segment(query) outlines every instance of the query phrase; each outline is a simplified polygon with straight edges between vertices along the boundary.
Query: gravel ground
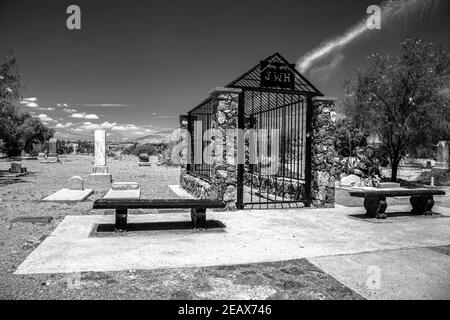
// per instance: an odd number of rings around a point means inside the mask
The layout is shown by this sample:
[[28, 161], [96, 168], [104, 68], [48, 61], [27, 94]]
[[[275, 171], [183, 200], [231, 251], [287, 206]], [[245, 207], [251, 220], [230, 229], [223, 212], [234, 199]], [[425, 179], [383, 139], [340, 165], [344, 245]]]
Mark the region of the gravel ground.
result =
[[[22, 261], [53, 231], [66, 215], [80, 215], [99, 214], [91, 210], [93, 201], [102, 197], [109, 190], [101, 185], [84, 184], [86, 188], [95, 188], [95, 193], [84, 202], [74, 204], [41, 202], [41, 199], [66, 186], [69, 178], [75, 175], [86, 176], [90, 173], [93, 157], [85, 156], [69, 156], [66, 163], [52, 164], [41, 164], [37, 161], [24, 161], [23, 164], [31, 173], [14, 181], [0, 180], [0, 288], [0, 299], [361, 299], [361, 297], [304, 259], [294, 261], [220, 267], [167, 269], [145, 271], [141, 270], [101, 273], [83, 273], [79, 275], [55, 274], [25, 276], [12, 274]], [[159, 167], [155, 169], [137, 166], [137, 159], [129, 157], [119, 161], [110, 160], [108, 165], [115, 181], [137, 181], [141, 186], [143, 197], [170, 198], [168, 185], [179, 183], [179, 168]], [[28, 222], [13, 222], [13, 220], [23, 216], [31, 217], [52, 217], [50, 223], [36, 224]], [[10, 162], [0, 162], [0, 171], [10, 168]]]

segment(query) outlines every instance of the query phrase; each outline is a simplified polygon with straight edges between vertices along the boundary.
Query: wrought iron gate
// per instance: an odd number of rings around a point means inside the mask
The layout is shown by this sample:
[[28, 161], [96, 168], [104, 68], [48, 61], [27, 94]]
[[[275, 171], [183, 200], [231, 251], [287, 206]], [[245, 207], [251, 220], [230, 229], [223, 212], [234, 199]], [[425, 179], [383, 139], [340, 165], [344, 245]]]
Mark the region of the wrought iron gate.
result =
[[307, 136], [306, 132], [307, 118], [307, 97], [301, 94], [267, 89], [265, 90], [244, 90], [241, 95], [241, 112], [239, 116], [245, 132], [245, 164], [241, 167], [242, 172], [238, 183], [238, 202], [242, 202], [241, 207], [256, 208], [276, 208], [297, 207], [301, 203], [308, 203], [308, 195], [306, 191], [307, 161]]

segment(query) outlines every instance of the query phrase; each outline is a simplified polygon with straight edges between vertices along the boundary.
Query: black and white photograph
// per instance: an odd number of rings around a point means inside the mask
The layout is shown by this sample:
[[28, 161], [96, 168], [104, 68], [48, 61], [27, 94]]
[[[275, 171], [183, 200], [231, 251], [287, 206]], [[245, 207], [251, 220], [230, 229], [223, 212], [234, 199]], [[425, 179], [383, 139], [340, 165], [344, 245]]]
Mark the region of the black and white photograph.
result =
[[0, 0], [0, 301], [67, 300], [157, 300], [165, 315], [190, 319], [250, 317], [263, 319], [279, 315], [287, 305], [308, 300], [450, 300], [450, 2], [446, 0], [189, 0], [144, 1], [138, 0]]

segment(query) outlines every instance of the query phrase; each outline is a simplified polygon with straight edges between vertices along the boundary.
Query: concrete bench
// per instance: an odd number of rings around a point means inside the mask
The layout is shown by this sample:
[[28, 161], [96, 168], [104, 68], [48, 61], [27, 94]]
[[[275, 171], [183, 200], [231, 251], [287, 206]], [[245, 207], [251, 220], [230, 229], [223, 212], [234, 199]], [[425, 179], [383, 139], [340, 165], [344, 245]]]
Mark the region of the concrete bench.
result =
[[350, 192], [350, 196], [359, 197], [364, 197], [364, 206], [366, 210], [366, 215], [374, 218], [383, 219], [387, 218], [386, 212], [387, 206], [386, 198], [389, 197], [411, 196], [410, 201], [412, 208], [411, 214], [416, 215], [433, 215], [432, 209], [434, 205], [433, 195], [443, 195], [447, 194], [443, 190], [429, 189], [395, 189], [360, 190]]
[[225, 203], [217, 200], [191, 199], [102, 199], [94, 201], [93, 209], [115, 209], [115, 225], [116, 231], [122, 232], [127, 230], [127, 217], [129, 209], [191, 209], [191, 217], [192, 223], [194, 230], [198, 227], [207, 229], [206, 220], [206, 209], [211, 208], [225, 208]]

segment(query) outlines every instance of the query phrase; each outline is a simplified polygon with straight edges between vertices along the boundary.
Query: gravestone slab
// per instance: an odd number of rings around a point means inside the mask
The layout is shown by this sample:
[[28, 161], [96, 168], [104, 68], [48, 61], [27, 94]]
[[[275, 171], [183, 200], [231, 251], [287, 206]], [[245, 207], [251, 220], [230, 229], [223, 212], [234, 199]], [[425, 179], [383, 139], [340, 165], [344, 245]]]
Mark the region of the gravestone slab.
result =
[[112, 185], [112, 189], [105, 195], [103, 199], [140, 199], [141, 195], [141, 191], [139, 187], [139, 184], [135, 182], [117, 182]]
[[112, 190], [117, 190], [121, 191], [126, 190], [136, 190], [140, 189], [139, 184], [136, 182], [114, 182], [112, 185]]
[[64, 188], [49, 196], [43, 199], [42, 201], [47, 202], [78, 202], [83, 201], [88, 197], [95, 191], [91, 189], [77, 190], [70, 190], [66, 188]]
[[387, 189], [396, 188], [400, 188], [400, 183], [390, 182], [383, 182], [385, 183], [380, 183], [380, 189]]
[[140, 199], [141, 197], [141, 191], [140, 189], [134, 190], [112, 190], [112, 189], [102, 198], [105, 199]]
[[73, 176], [75, 177], [71, 177], [68, 182], [68, 189], [71, 190], [84, 190], [83, 181], [83, 179], [82, 178], [78, 176]]
[[353, 175], [348, 175], [350, 176], [343, 177], [341, 180], [341, 186], [361, 186], [362, 182], [361, 178], [359, 176]]

